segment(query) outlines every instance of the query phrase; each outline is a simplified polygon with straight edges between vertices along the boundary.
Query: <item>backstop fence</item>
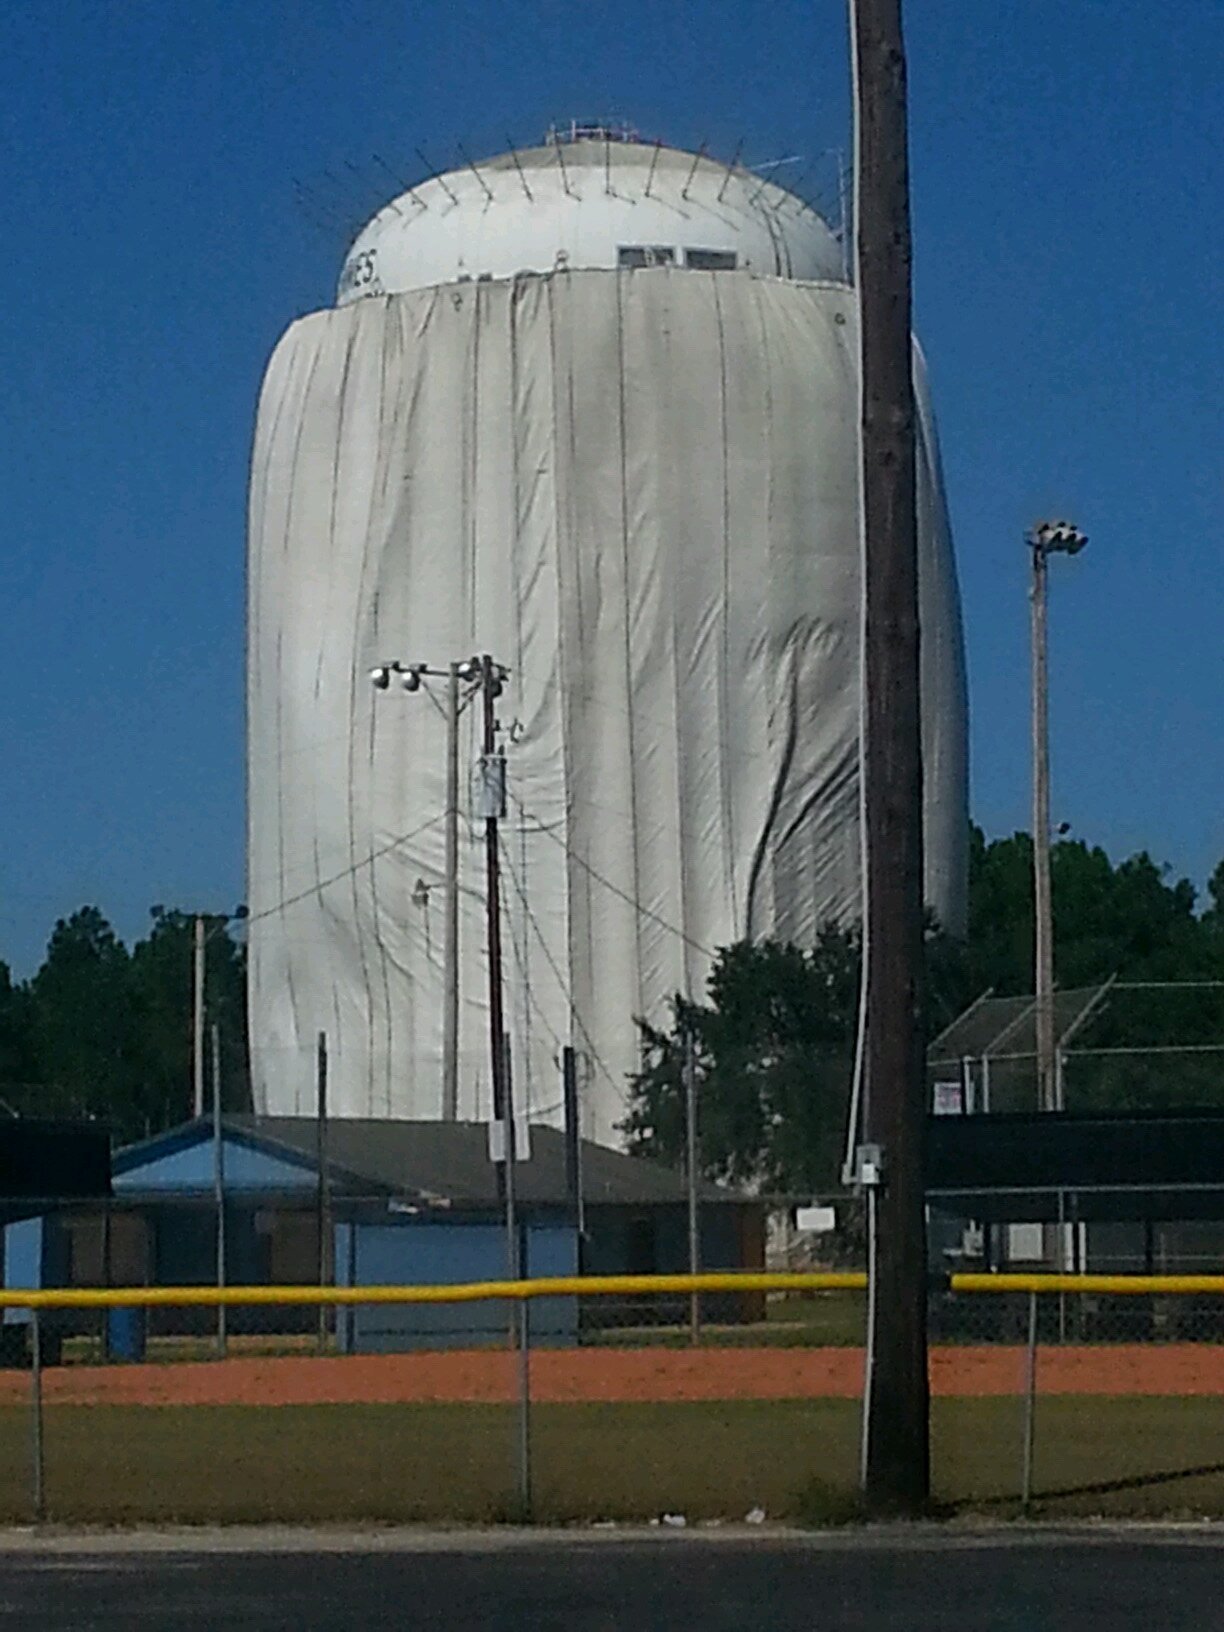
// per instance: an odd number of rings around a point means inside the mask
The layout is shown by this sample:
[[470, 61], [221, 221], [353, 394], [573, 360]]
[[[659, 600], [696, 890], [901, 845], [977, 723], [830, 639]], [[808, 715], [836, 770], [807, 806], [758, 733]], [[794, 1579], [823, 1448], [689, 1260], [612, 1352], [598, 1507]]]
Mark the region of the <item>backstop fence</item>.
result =
[[[575, 1522], [836, 1519], [856, 1512], [864, 1357], [865, 1274], [739, 1272], [696, 1275], [544, 1278], [420, 1286], [143, 1287], [0, 1292], [0, 1519], [66, 1522], [473, 1521], [521, 1518]], [[998, 1274], [953, 1274], [930, 1287], [933, 1499], [942, 1509], [1055, 1515], [1224, 1514], [1224, 1276]]]

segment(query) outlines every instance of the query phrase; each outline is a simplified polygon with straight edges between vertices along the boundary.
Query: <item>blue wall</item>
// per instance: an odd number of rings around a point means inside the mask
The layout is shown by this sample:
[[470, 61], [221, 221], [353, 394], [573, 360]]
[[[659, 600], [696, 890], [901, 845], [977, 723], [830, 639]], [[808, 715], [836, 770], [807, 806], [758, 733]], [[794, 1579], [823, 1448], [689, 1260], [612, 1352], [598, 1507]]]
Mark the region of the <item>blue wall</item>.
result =
[[[39, 1288], [43, 1283], [43, 1264], [44, 1218], [38, 1217], [10, 1223], [5, 1227], [4, 1246], [4, 1285], [16, 1289]], [[28, 1309], [5, 1309], [4, 1324], [27, 1324], [30, 1317]]]
[[[342, 1285], [447, 1284], [505, 1278], [508, 1269], [504, 1227], [494, 1224], [405, 1222], [338, 1224], [336, 1231], [336, 1280]], [[355, 1307], [342, 1312], [340, 1328], [342, 1348], [361, 1352], [505, 1344], [512, 1311], [503, 1299], [469, 1303]], [[529, 1276], [552, 1276], [577, 1272], [576, 1234], [569, 1226], [532, 1225], [525, 1230]], [[577, 1311], [575, 1298], [549, 1298], [529, 1305], [532, 1342], [562, 1343], [576, 1341]]]

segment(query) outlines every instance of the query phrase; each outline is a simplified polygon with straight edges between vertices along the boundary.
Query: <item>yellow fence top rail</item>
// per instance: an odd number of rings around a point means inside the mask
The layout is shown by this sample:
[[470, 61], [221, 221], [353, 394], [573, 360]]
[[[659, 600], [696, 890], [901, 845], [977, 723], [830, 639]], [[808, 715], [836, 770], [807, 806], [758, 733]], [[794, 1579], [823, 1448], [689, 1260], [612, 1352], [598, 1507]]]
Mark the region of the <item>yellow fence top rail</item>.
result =
[[1207, 1294], [1224, 1296], [1224, 1275], [1063, 1274], [1035, 1272], [1031, 1273], [959, 1273], [951, 1276], [950, 1282], [953, 1292], [974, 1293], [1061, 1293], [1116, 1295], [1158, 1294], [1167, 1295]]
[[[147, 1286], [108, 1288], [0, 1289], [0, 1309], [101, 1309], [123, 1307], [196, 1307], [448, 1304], [490, 1300], [562, 1297], [687, 1295], [693, 1293], [797, 1293], [865, 1291], [868, 1277], [862, 1272], [767, 1272], [737, 1271], [694, 1274], [544, 1277], [524, 1280], [496, 1280], [451, 1284], [331, 1286], [306, 1285], [184, 1286]], [[1035, 1273], [956, 1273], [942, 1283], [958, 1294], [1224, 1295], [1224, 1275], [1121, 1275]]]
[[698, 1274], [548, 1277], [449, 1284], [332, 1286], [303, 1285], [138, 1287], [110, 1288], [0, 1289], [0, 1308], [40, 1309], [187, 1306], [445, 1304], [510, 1298], [529, 1299], [563, 1296], [620, 1296], [730, 1292], [803, 1292], [864, 1290], [868, 1281], [865, 1273], [748, 1272]]

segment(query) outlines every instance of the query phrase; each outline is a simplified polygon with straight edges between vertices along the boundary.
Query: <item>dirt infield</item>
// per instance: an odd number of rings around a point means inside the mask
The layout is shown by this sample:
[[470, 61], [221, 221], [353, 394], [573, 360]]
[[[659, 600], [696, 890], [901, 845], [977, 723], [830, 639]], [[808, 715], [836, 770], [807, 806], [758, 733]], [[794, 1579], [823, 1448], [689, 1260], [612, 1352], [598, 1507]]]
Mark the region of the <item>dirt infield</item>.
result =
[[[507, 1351], [465, 1350], [343, 1357], [301, 1356], [113, 1366], [65, 1366], [44, 1372], [46, 1403], [138, 1405], [270, 1405], [506, 1402], [516, 1398], [516, 1358]], [[656, 1402], [857, 1398], [862, 1390], [863, 1351], [850, 1348], [784, 1349], [599, 1349], [538, 1349], [531, 1359], [532, 1396], [541, 1403]], [[1085, 1346], [1041, 1349], [1037, 1382], [1042, 1395], [1224, 1396], [1224, 1347], [1185, 1344]], [[1014, 1347], [938, 1347], [931, 1350], [931, 1391], [938, 1397], [1012, 1397], [1023, 1389], [1024, 1350]], [[29, 1397], [29, 1374], [0, 1372], [0, 1404], [17, 1404]]]

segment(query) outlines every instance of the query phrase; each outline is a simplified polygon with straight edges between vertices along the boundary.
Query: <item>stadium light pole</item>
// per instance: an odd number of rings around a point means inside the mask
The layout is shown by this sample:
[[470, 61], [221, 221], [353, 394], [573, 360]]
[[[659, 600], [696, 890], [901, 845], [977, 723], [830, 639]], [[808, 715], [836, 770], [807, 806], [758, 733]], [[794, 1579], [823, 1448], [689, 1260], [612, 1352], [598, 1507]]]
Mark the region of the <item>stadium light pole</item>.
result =
[[1034, 912], [1034, 983], [1038, 1110], [1063, 1110], [1062, 1080], [1057, 1061], [1053, 1000], [1054, 977], [1050, 838], [1049, 701], [1048, 654], [1048, 565], [1051, 554], [1075, 555], [1086, 546], [1087, 538], [1074, 524], [1064, 521], [1042, 521], [1034, 525], [1025, 537], [1031, 554], [1030, 606], [1031, 610]]
[[481, 685], [478, 660], [452, 661], [445, 668], [419, 663], [387, 662], [370, 671], [370, 680], [376, 690], [388, 690], [396, 678], [405, 692], [417, 693], [430, 678], [447, 680], [445, 714], [447, 730], [446, 755], [443, 964], [444, 968], [443, 1026], [442, 1121], [456, 1121], [458, 1111], [459, 930], [458, 828], [459, 816], [459, 721], [464, 708]]

